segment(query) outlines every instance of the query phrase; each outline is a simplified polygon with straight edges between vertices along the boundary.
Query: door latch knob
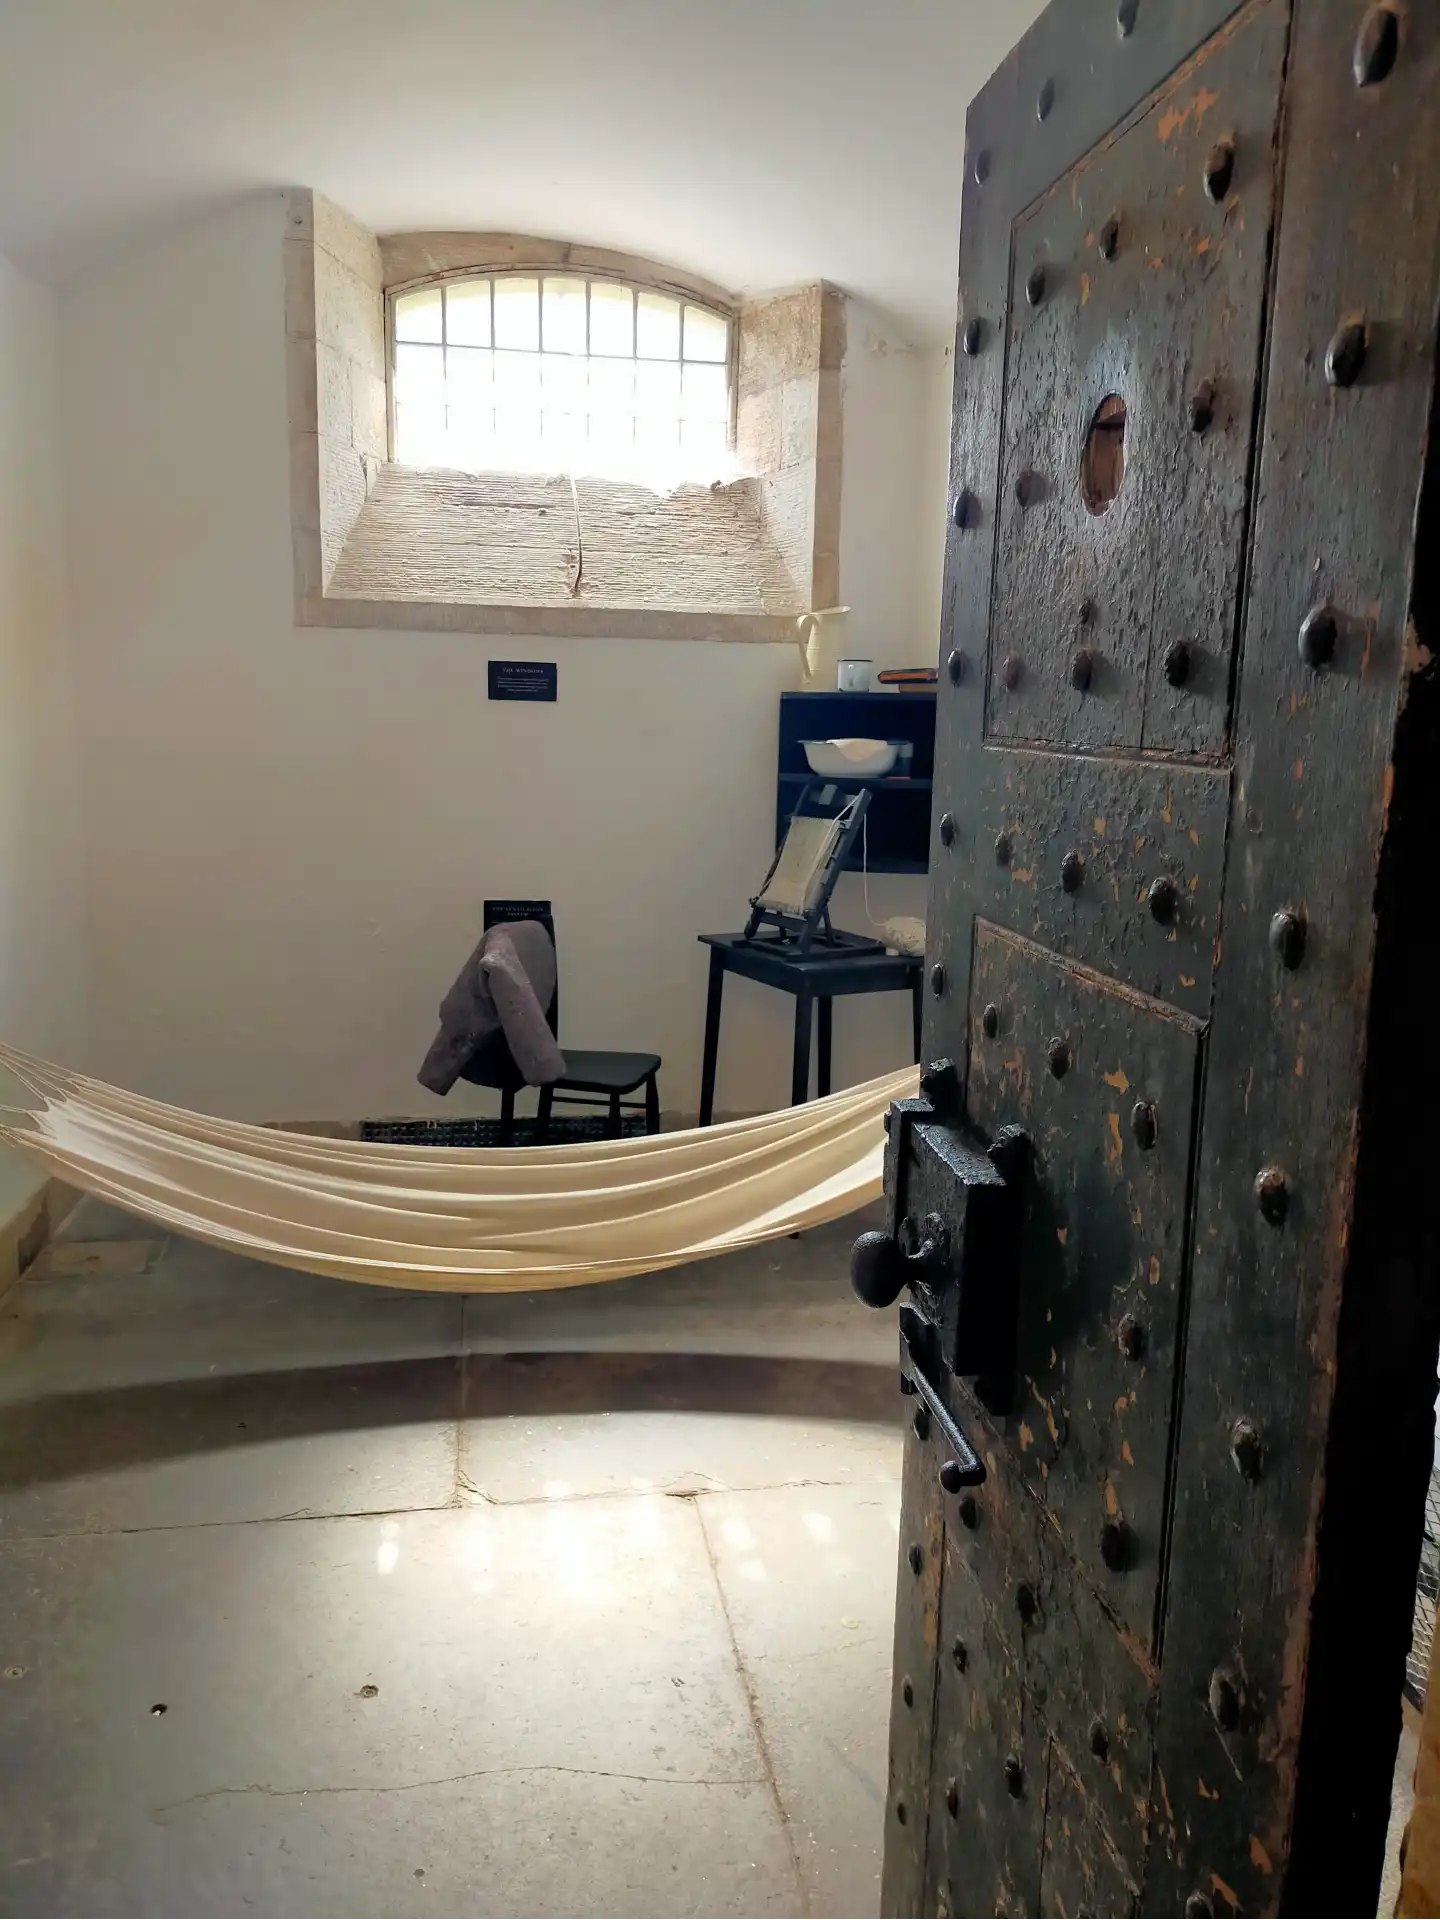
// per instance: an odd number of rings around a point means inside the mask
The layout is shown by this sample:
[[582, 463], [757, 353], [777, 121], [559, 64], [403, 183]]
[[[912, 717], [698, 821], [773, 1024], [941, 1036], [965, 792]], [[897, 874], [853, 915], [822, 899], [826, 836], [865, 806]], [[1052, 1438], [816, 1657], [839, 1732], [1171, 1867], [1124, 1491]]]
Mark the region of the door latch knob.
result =
[[908, 1280], [919, 1278], [934, 1261], [943, 1257], [946, 1240], [945, 1224], [936, 1214], [925, 1219], [922, 1237], [912, 1253], [904, 1252], [897, 1238], [886, 1230], [874, 1230], [861, 1234], [853, 1244], [851, 1256], [851, 1277], [853, 1290], [863, 1303], [875, 1309], [886, 1309], [894, 1303]]

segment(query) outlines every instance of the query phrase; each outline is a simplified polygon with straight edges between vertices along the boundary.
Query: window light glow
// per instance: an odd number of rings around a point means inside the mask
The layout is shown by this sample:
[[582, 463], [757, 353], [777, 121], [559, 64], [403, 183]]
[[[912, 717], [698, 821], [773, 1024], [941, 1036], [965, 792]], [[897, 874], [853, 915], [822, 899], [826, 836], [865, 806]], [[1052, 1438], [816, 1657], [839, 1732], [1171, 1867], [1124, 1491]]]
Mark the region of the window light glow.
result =
[[714, 480], [730, 471], [730, 321], [708, 308], [641, 287], [576, 276], [515, 274], [457, 278], [397, 295], [393, 302], [394, 458], [403, 464], [454, 467], [473, 472], [566, 472], [648, 480]]

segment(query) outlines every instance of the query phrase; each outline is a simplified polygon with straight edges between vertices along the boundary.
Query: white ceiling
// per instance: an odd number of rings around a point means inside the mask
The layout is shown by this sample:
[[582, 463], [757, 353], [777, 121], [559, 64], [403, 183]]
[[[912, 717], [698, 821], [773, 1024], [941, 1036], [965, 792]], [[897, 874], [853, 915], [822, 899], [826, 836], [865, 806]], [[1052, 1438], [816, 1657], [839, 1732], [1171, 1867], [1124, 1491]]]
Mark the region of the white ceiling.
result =
[[967, 102], [1040, 9], [1041, 0], [0, 0], [0, 246], [23, 268], [44, 278], [66, 278], [166, 221], [259, 186], [311, 185], [381, 232], [449, 226], [567, 237], [641, 253], [703, 273], [740, 293], [822, 276], [885, 307], [917, 342], [942, 339], [952, 326], [964, 118]]

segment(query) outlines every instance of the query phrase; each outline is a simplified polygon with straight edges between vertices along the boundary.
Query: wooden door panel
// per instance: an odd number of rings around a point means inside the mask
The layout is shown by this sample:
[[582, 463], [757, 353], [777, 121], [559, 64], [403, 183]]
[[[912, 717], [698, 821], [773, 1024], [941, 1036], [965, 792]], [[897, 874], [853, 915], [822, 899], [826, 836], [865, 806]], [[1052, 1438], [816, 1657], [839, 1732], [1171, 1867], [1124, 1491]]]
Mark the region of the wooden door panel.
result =
[[[997, 518], [1001, 517], [1000, 456], [1013, 223], [1068, 168], [1114, 131], [1236, 11], [1235, 0], [1148, 0], [1119, 16], [1122, 0], [1065, 0], [1063, 24], [1051, 12], [1036, 23], [971, 104], [967, 117], [962, 202], [962, 269], [952, 412], [950, 509], [941, 626], [942, 696], [937, 707], [936, 816], [949, 798], [962, 800], [956, 816], [966, 832], [975, 777], [968, 755], [983, 737], [989, 613], [995, 580]], [[963, 992], [954, 1022], [939, 1008], [932, 1023], [932, 1051], [957, 1057], [964, 1016]], [[1050, 101], [1043, 122], [1037, 117], [1042, 94]], [[940, 875], [939, 860], [932, 861], [932, 891]], [[951, 923], [932, 911], [930, 927]], [[942, 777], [955, 782], [948, 795]]]
[[945, 1528], [936, 1473], [939, 1462], [912, 1436], [906, 1446], [901, 1485], [901, 1532], [896, 1605], [896, 1660], [893, 1674], [882, 1893], [885, 1913], [908, 1916], [922, 1912], [926, 1826], [931, 1799], [932, 1745], [935, 1725], [941, 1572]]
[[[1024, 1489], [1023, 1478], [997, 1434], [989, 1438], [984, 1412], [971, 1400], [960, 1416], [980, 1440], [988, 1471], [985, 1484], [963, 1499], [946, 1536], [940, 1631], [941, 1667], [936, 1777], [960, 1770], [973, 1719], [998, 1712], [989, 1702], [996, 1686], [1011, 1686], [1084, 1782], [1108, 1842], [1138, 1887], [1146, 1858], [1153, 1741], [1155, 1670], [1144, 1645], [1117, 1624], [1094, 1587], [1076, 1570], [1055, 1527]], [[1004, 1649], [1004, 1667], [945, 1668], [958, 1642], [968, 1646], [983, 1615], [987, 1646]], [[987, 1768], [979, 1782], [994, 1822], [1011, 1819], [1002, 1755], [1000, 1768]], [[951, 1866], [966, 1864], [969, 1828], [962, 1824], [951, 1841]], [[1024, 1722], [1018, 1697], [1008, 1708], [1010, 1726]], [[1026, 1773], [1035, 1793], [1037, 1774]], [[988, 1704], [970, 1705], [972, 1694]]]
[[[930, 1822], [930, 1854], [925, 1884], [933, 1891], [927, 1906], [946, 1904], [954, 1914], [1031, 1914], [1037, 1909], [1040, 1894], [1039, 1858], [1043, 1839], [1048, 1735], [1032, 1696], [1023, 1683], [1023, 1650], [1001, 1632], [999, 1621], [966, 1567], [959, 1541], [950, 1534], [944, 1571], [937, 1723], [946, 1733], [936, 1753]], [[945, 1888], [946, 1902], [935, 1897]]]
[[1111, 1850], [1095, 1816], [1094, 1803], [1084, 1784], [1052, 1742], [1047, 1781], [1047, 1800], [1039, 1912], [1049, 1915], [1127, 1916], [1137, 1911], [1138, 1892]]
[[[936, 847], [932, 868], [930, 925], [933, 954], [946, 968], [946, 989], [932, 1015], [932, 1053], [965, 1058], [965, 1008], [973, 915], [1010, 927], [1059, 954], [1086, 964], [1143, 994], [1201, 1017], [1208, 1011], [1219, 932], [1229, 791], [1228, 775], [1212, 768], [989, 747], [944, 770], [941, 802], [954, 821], [953, 839]], [[1170, 882], [1174, 900], [1159, 918], [1150, 898], [1157, 882]]]
[[[967, 147], [990, 151], [991, 179], [1004, 182], [1010, 221], [1039, 197], [1076, 161], [1115, 133], [1241, 10], [1236, 0], [1114, 0], [1063, 0], [1061, 10], [1049, 9], [1031, 27], [973, 103], [967, 118]], [[1049, 111], [1040, 114], [1048, 83]]]
[[[1218, 755], [1227, 740], [1232, 647], [1241, 579], [1274, 183], [1273, 138], [1289, 16], [1282, 0], [1245, 12], [1181, 69], [1118, 136], [1087, 154], [1018, 219], [1013, 229], [995, 605], [991, 622], [990, 735], [1059, 745], [1150, 747]], [[1089, 429], [1105, 401], [1125, 408], [1110, 504], [1078, 481]], [[1184, 566], [1154, 564], [1179, 536], [1185, 544]]]
[[1146, 1649], [1154, 1642], [1169, 1468], [1170, 1434], [1200, 1055], [1199, 1023], [981, 921], [976, 929], [968, 1111], [984, 1133], [1022, 1126], [1032, 1143], [1021, 1260], [1016, 1407], [1004, 1423], [1005, 1438], [1031, 1491], [1056, 1520], [1074, 1558]]

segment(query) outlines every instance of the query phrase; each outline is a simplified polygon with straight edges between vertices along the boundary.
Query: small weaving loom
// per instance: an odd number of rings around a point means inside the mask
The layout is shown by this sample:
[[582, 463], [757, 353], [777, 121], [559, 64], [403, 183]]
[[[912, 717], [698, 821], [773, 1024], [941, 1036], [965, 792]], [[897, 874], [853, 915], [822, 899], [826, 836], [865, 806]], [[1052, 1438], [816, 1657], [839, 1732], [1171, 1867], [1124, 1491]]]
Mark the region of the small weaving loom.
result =
[[878, 949], [880, 941], [834, 929], [829, 909], [832, 892], [862, 830], [871, 797], [868, 788], [845, 792], [840, 782], [817, 778], [803, 787], [784, 838], [761, 887], [750, 903], [752, 911], [742, 936], [747, 940], [792, 946], [797, 953], [806, 953], [817, 938], [822, 946], [864, 950]]

